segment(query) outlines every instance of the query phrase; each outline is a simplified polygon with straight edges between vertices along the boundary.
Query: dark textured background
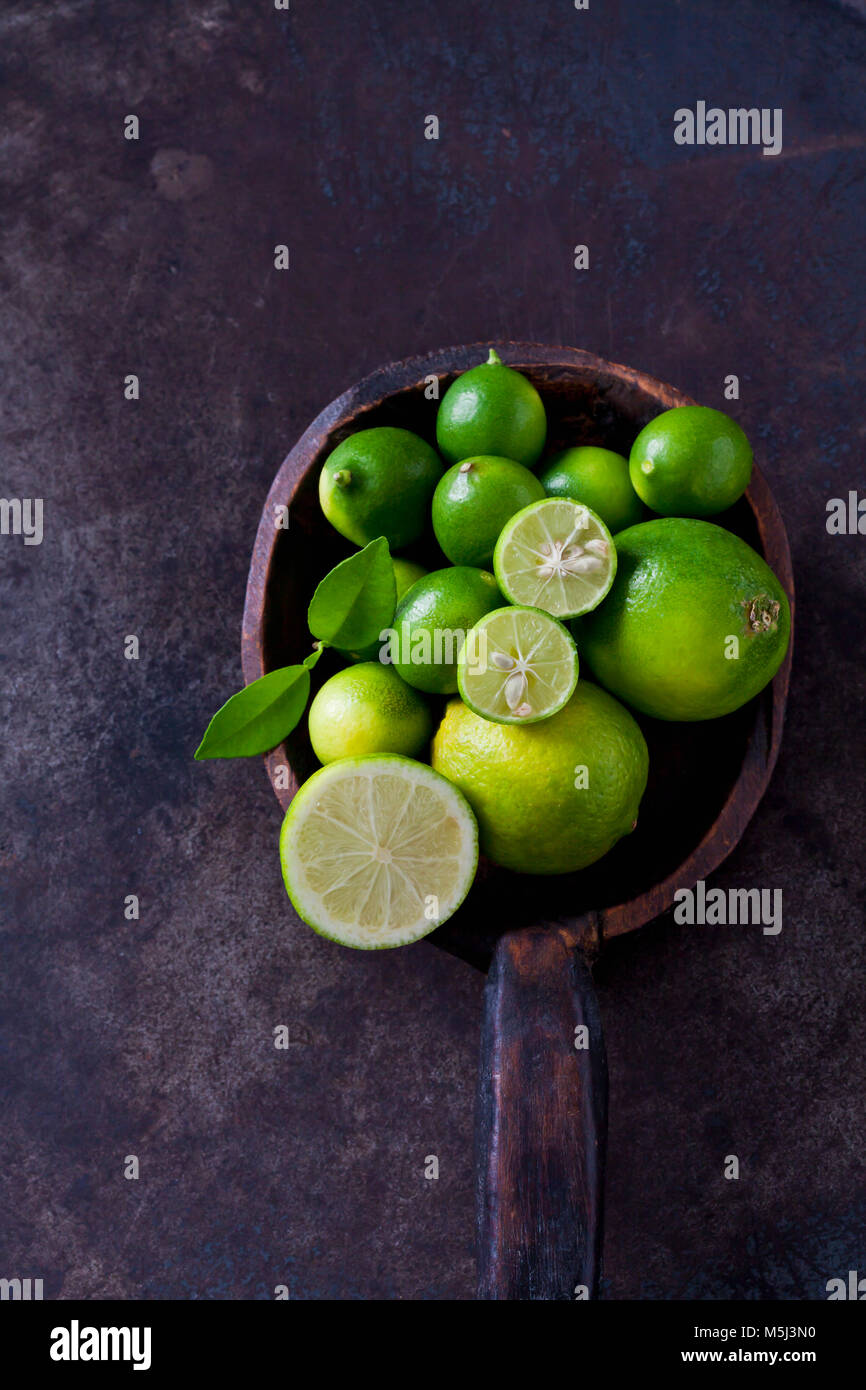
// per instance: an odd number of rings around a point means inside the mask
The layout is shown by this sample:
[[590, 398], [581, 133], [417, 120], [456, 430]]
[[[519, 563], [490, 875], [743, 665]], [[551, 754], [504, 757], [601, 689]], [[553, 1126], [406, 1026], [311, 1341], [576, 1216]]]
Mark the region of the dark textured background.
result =
[[[724, 375], [740, 374], [738, 406], [789, 525], [798, 583], [799, 629], [787, 734], [773, 787], [717, 884], [784, 888], [784, 930], [685, 928], [666, 919], [610, 948], [598, 969], [612, 1083], [605, 1294], [614, 1298], [823, 1298], [826, 1279], [866, 1266], [863, 803], [864, 538], [826, 535], [825, 500], [864, 482], [864, 7], [803, 0], [596, 0], [581, 14], [566, 0], [472, 4], [462, 0], [294, 0], [287, 16], [265, 0], [4, 2], [0, 11], [2, 87], [2, 495], [45, 497], [43, 546], [0, 537], [2, 609], [2, 1277], [44, 1277], [46, 1297], [269, 1298], [279, 1282], [300, 1299], [465, 1299], [473, 1297], [471, 1127], [482, 976], [425, 944], [390, 954], [356, 955], [318, 938], [296, 921], [283, 894], [276, 851], [279, 811], [258, 763], [195, 765], [190, 757], [209, 714], [239, 683], [239, 628], [249, 552], [266, 490], [282, 455], [328, 399], [383, 361], [441, 345], [501, 336], [574, 344], [645, 369], [720, 407]], [[784, 107], [785, 153], [675, 147], [673, 109], [697, 102]], [[572, 270], [574, 243], [590, 245], [591, 271]], [[287, 1053], [272, 1047], [278, 1022], [299, 1038]], [[141, 401], [122, 399], [125, 373], [141, 375]], [[291, 246], [291, 272], [272, 269], [276, 242]], [[141, 895], [141, 921], [123, 920], [125, 894]], [[740, 1182], [722, 1180], [725, 1154], [741, 1157]], [[142, 120], [137, 144], [121, 138], [128, 112]], [[123, 660], [123, 637], [140, 636], [141, 660]], [[442, 120], [438, 144], [422, 138], [428, 113]], [[140, 1156], [140, 1181], [123, 1180], [126, 1154]], [[442, 1176], [424, 1181], [424, 1156], [436, 1153]]]

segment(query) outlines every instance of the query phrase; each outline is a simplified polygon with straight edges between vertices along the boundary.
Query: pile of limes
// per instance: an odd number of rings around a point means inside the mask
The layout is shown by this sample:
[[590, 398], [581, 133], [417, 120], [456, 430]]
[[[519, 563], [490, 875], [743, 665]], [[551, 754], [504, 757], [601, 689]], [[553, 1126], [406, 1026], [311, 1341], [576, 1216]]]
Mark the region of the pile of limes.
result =
[[[777, 672], [787, 650], [790, 618], [786, 593], [762, 558], [734, 533], [705, 519], [733, 506], [749, 484], [753, 454], [741, 428], [722, 412], [697, 406], [669, 410], [649, 422], [636, 438], [629, 457], [580, 441], [542, 461], [547, 435], [546, 407], [533, 384], [491, 352], [487, 361], [458, 377], [440, 400], [433, 443], [401, 428], [359, 429], [328, 456], [320, 476], [320, 502], [328, 521], [358, 547], [384, 535], [392, 551], [398, 600], [391, 627], [319, 690], [309, 711], [309, 734], [322, 767], [297, 794], [284, 822], [280, 846], [286, 885], [298, 912], [317, 930], [353, 947], [374, 948], [415, 941], [455, 912], [472, 883], [479, 849], [506, 869], [542, 875], [577, 871], [594, 862], [634, 828], [648, 776], [648, 749], [641, 729], [620, 699], [642, 714], [665, 720], [704, 720], [726, 715], [757, 694]], [[421, 567], [412, 547], [430, 543], [431, 528], [445, 563], [431, 571]], [[583, 679], [578, 650], [598, 683]]]

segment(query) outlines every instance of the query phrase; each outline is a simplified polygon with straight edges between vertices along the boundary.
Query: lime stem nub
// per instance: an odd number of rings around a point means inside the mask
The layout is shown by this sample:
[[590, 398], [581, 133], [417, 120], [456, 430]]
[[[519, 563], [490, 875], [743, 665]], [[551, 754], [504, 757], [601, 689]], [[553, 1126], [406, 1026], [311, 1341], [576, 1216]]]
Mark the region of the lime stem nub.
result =
[[743, 602], [747, 610], [747, 627], [753, 633], [757, 633], [776, 630], [780, 608], [780, 603], [766, 594], [760, 594], [751, 599]]
[[341, 469], [335, 472], [333, 476], [333, 481], [336, 486], [342, 488], [349, 486], [352, 480], [352, 473], [348, 470]]
[[501, 359], [495, 350], [491, 348], [489, 354], [486, 365], [502, 365]]

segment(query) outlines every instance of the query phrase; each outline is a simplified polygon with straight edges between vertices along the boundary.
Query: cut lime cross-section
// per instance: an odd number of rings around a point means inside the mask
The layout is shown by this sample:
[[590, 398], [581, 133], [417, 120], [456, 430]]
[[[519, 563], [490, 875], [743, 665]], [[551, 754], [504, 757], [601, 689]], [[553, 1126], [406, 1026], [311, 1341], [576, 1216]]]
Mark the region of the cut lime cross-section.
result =
[[396, 754], [337, 760], [314, 774], [300, 789], [286, 813], [279, 842], [284, 882], [296, 911], [312, 929], [349, 947], [371, 949], [394, 947], [418, 940], [452, 915], [467, 894], [477, 866], [478, 842], [476, 821], [466, 799], [454, 786], [427, 766]]
[[533, 723], [553, 715], [565, 705], [574, 691], [578, 677], [578, 653], [573, 639], [564, 626], [543, 610], [525, 607], [508, 607], [495, 610], [483, 618], [469, 633], [458, 660], [458, 688], [463, 701], [478, 715], [498, 723], [510, 724]]
[[494, 555], [494, 570], [500, 590], [511, 603], [540, 608], [557, 618], [575, 617], [594, 609], [610, 590], [616, 571], [616, 550], [609, 531], [599, 517], [586, 506], [565, 498], [549, 498], [529, 505], [512, 517], [499, 536]]

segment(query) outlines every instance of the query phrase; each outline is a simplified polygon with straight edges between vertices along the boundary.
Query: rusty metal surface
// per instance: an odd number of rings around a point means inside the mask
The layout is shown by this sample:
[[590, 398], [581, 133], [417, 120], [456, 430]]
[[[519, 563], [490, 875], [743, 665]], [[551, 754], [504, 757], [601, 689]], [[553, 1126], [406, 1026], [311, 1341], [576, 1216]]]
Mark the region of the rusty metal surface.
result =
[[[864, 537], [826, 534], [825, 501], [862, 485], [864, 350], [862, 326], [866, 27], [854, 7], [803, 0], [608, 1], [580, 14], [564, 3], [295, 5], [287, 15], [253, 2], [11, 4], [0, 15], [3, 496], [45, 498], [44, 543], [0, 535], [3, 616], [0, 1004], [3, 1079], [0, 1277], [44, 1277], [46, 1297], [267, 1298], [281, 1282], [298, 1298], [472, 1298], [471, 1131], [482, 977], [428, 945], [361, 958], [312, 936], [290, 913], [276, 860], [277, 808], [259, 763], [195, 766], [190, 757], [208, 715], [239, 683], [238, 634], [251, 541], [277, 463], [325, 403], [379, 364], [455, 342], [507, 337], [574, 345], [652, 373], [707, 404], [721, 405], [725, 375], [741, 378], [737, 408], [789, 528], [798, 590], [798, 642], [783, 750], [773, 783], [744, 839], [714, 881], [721, 887], [784, 888], [784, 929], [680, 927], [669, 918], [610, 946], [597, 966], [613, 1096], [603, 1294], [613, 1298], [823, 1297], [826, 1280], [862, 1267], [866, 1243], [862, 999], [866, 946], [862, 833]], [[784, 153], [674, 146], [672, 110], [697, 102], [784, 108]], [[125, 374], [141, 376], [141, 400], [123, 400]], [[291, 270], [273, 270], [275, 244], [290, 245]], [[124, 920], [125, 895], [141, 895], [141, 921]], [[125, 114], [140, 115], [140, 140], [123, 140]], [[590, 270], [573, 270], [575, 244], [590, 246]], [[272, 1029], [284, 1022], [293, 1045], [276, 1052]], [[740, 1156], [739, 1182], [721, 1176], [729, 1153]], [[423, 139], [427, 114], [440, 116], [440, 140]], [[140, 660], [123, 659], [126, 635], [139, 636]], [[426, 1155], [439, 1156], [439, 1181], [424, 1180]], [[129, 1154], [140, 1157], [139, 1180], [122, 1177]]]

